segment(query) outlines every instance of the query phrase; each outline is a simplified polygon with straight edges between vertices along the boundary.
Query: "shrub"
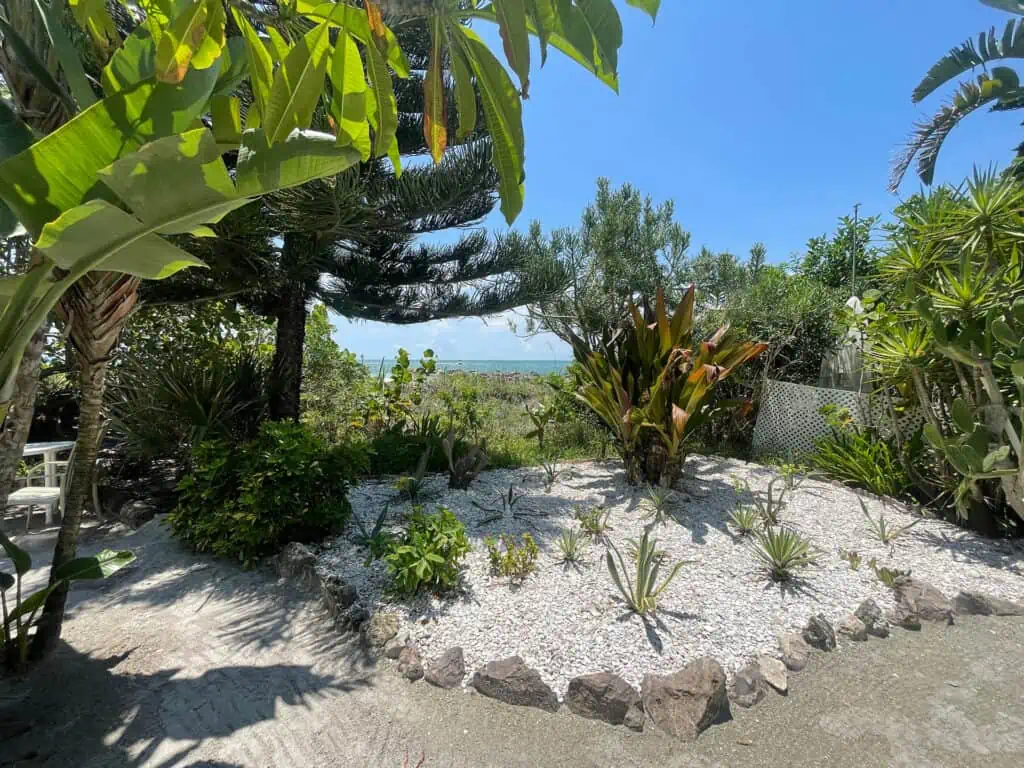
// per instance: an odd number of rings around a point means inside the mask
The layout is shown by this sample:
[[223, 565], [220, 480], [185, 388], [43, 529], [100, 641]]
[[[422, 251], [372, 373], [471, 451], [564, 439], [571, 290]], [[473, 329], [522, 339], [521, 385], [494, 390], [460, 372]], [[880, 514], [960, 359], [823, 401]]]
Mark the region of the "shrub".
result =
[[703, 343], [697, 340], [693, 324], [694, 290], [692, 285], [672, 315], [668, 314], [663, 293], [659, 290], [653, 307], [631, 307], [631, 322], [621, 329], [606, 329], [602, 342], [594, 347], [580, 337], [572, 337], [579, 396], [615, 434], [616, 446], [626, 466], [627, 481], [634, 485], [646, 483], [671, 487], [679, 477], [695, 431], [728, 407], [726, 403], [714, 403], [714, 389], [739, 366], [763, 352], [765, 345], [738, 339], [724, 326]]
[[[637, 553], [635, 569], [635, 579], [631, 581], [626, 565], [617, 549], [609, 542], [611, 550], [606, 553], [606, 561], [609, 572], [617, 588], [631, 609], [642, 617], [656, 611], [658, 597], [669, 585], [685, 563], [681, 560], [671, 568], [661, 584], [657, 584], [657, 578], [664, 559], [664, 554], [656, 550], [657, 540], [649, 538], [649, 531], [645, 531], [641, 540], [637, 545]], [[618, 568], [611, 552], [614, 552], [619, 564]], [[619, 566], [623, 572], [620, 577]]]
[[433, 590], [447, 590], [457, 584], [460, 560], [470, 551], [470, 544], [463, 525], [449, 509], [441, 507], [435, 514], [427, 514], [417, 507], [411, 515], [405, 536], [392, 541], [383, 557], [399, 591], [409, 594], [416, 593], [422, 585]]
[[812, 467], [829, 478], [884, 496], [899, 497], [910, 487], [910, 480], [894, 443], [883, 438], [874, 430], [856, 425], [841, 412], [834, 412], [830, 418], [830, 435], [816, 442], [816, 451], [807, 457]]
[[531, 534], [525, 533], [521, 537], [522, 543], [518, 544], [514, 537], [506, 535], [500, 536], [500, 543], [490, 536], [485, 540], [490, 564], [493, 572], [511, 579], [521, 581], [535, 569], [538, 552], [538, 548]]
[[313, 541], [340, 530], [352, 511], [346, 495], [350, 484], [367, 466], [366, 452], [358, 446], [345, 444], [329, 448], [302, 425], [268, 422], [262, 425], [256, 438], [236, 446], [224, 441], [201, 442], [194, 454], [192, 471], [179, 483], [180, 497], [176, 509], [167, 517], [174, 533], [198, 551], [235, 559], [248, 568], [260, 558], [274, 553], [289, 541]]
[[810, 542], [794, 530], [787, 528], [769, 528], [756, 534], [754, 553], [761, 562], [768, 576], [775, 581], [787, 581], [793, 578], [797, 570], [815, 564], [817, 560], [816, 555], [812, 550]]

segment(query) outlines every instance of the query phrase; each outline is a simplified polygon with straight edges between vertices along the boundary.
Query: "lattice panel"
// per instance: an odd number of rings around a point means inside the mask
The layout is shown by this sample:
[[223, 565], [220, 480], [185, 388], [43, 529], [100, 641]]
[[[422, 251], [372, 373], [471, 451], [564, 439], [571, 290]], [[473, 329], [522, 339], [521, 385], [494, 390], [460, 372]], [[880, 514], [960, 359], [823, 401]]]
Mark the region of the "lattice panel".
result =
[[[856, 422], [877, 427], [883, 433], [888, 432], [891, 424], [883, 401], [865, 394], [845, 390], [814, 387], [769, 379], [765, 386], [753, 438], [752, 451], [755, 457], [765, 455], [796, 456], [813, 451], [817, 440], [830, 434], [829, 427], [820, 411], [826, 404], [848, 409]], [[900, 414], [898, 423], [905, 434], [909, 434], [923, 422], [923, 416], [918, 409]]]

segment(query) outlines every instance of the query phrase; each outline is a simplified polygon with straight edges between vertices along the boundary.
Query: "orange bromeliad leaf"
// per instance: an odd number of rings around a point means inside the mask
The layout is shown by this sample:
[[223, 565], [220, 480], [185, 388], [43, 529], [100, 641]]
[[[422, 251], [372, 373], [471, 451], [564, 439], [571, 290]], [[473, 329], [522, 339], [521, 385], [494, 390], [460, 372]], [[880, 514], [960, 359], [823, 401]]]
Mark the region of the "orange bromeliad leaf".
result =
[[382, 14], [378, 3], [374, 0], [365, 0], [365, 6], [369, 27], [371, 32], [378, 41], [386, 41], [387, 28], [384, 24]]

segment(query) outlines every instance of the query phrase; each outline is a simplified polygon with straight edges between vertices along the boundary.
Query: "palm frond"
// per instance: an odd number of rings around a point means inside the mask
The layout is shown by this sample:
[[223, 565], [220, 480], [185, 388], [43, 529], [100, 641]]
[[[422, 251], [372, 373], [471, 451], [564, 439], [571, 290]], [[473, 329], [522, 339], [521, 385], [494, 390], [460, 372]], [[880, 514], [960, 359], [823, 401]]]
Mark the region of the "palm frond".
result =
[[939, 88], [978, 66], [982, 66], [992, 61], [1013, 58], [1024, 58], [1024, 19], [1016, 20], [1010, 19], [1007, 23], [1002, 35], [998, 37], [995, 26], [979, 34], [977, 40], [969, 39], [953, 49], [933, 65], [926, 75], [913, 91], [912, 98], [914, 103], [918, 103]]

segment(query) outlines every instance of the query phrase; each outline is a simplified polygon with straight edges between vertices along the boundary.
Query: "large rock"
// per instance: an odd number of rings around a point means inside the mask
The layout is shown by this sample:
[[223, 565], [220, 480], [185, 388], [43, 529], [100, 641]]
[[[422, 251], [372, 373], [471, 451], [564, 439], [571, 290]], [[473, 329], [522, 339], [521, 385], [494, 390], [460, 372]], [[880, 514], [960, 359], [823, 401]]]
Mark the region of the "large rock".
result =
[[424, 670], [421, 657], [417, 648], [413, 645], [408, 645], [401, 650], [398, 661], [399, 661], [398, 668], [400, 674], [407, 679], [414, 682], [424, 677]]
[[783, 663], [790, 671], [799, 671], [805, 668], [808, 662], [810, 649], [808, 645], [798, 633], [787, 633], [779, 636], [778, 641]]
[[353, 623], [350, 609], [358, 602], [358, 592], [354, 586], [347, 583], [339, 577], [333, 574], [320, 581], [321, 599], [327, 611], [341, 628], [357, 628], [362, 619], [357, 623]]
[[896, 603], [894, 617], [899, 625], [913, 629], [915, 622], [919, 626], [920, 620], [932, 621], [953, 624], [954, 609], [952, 601], [945, 597], [942, 592], [928, 584], [910, 577], [897, 578], [894, 588]]
[[774, 657], [762, 654], [758, 657], [757, 662], [762, 681], [782, 695], [788, 695], [788, 679], [787, 668], [784, 662]]
[[842, 619], [838, 625], [837, 633], [853, 641], [862, 642], [868, 640], [868, 633], [865, 625], [855, 614], [849, 614]]
[[303, 588], [313, 588], [319, 582], [315, 569], [316, 556], [310, 549], [300, 542], [290, 542], [284, 546], [274, 560], [275, 569], [279, 576]]
[[445, 689], [451, 689], [461, 685], [465, 676], [465, 666], [463, 650], [461, 647], [454, 647], [449, 649], [438, 659], [427, 666], [425, 677], [427, 682]]
[[885, 638], [889, 636], [890, 632], [890, 624], [881, 607], [872, 599], [868, 598], [862, 602], [855, 612], [855, 616], [864, 624], [868, 634], [880, 638]]
[[385, 657], [394, 660], [398, 660], [403, 650], [407, 647], [413, 645], [412, 637], [408, 631], [401, 631], [385, 643], [383, 652]]
[[953, 603], [955, 612], [960, 615], [1009, 616], [1024, 616], [1024, 605], [1007, 600], [974, 592], [962, 591], [955, 596]]
[[807, 644], [822, 651], [833, 651], [836, 647], [836, 637], [834, 629], [828, 620], [821, 613], [811, 617], [802, 632], [802, 637]]
[[481, 694], [512, 705], [534, 707], [551, 712], [557, 711], [559, 704], [557, 697], [550, 687], [541, 680], [539, 673], [527, 666], [521, 657], [516, 656], [490, 662], [474, 674], [472, 685]]
[[158, 512], [157, 507], [148, 501], [142, 500], [134, 500], [123, 504], [118, 511], [118, 517], [121, 522], [133, 528], [137, 528], [154, 518]]
[[764, 697], [765, 691], [759, 665], [755, 662], [751, 662], [734, 674], [730, 692], [730, 699], [736, 704], [745, 708], [752, 707]]
[[379, 612], [372, 615], [362, 626], [361, 632], [364, 640], [369, 647], [381, 648], [398, 633], [399, 625], [398, 618], [394, 614]]
[[610, 723], [614, 725], [623, 724], [631, 708], [640, 706], [640, 695], [635, 689], [619, 676], [608, 672], [602, 672], [578, 677], [570, 681], [565, 697], [565, 703], [570, 710], [580, 716]]
[[641, 687], [641, 699], [648, 722], [657, 728], [681, 740], [692, 741], [703, 731], [729, 710], [729, 705], [726, 684], [726, 675], [719, 663], [710, 657], [703, 657], [693, 662], [678, 672], [666, 676], [648, 674], [644, 677]]

